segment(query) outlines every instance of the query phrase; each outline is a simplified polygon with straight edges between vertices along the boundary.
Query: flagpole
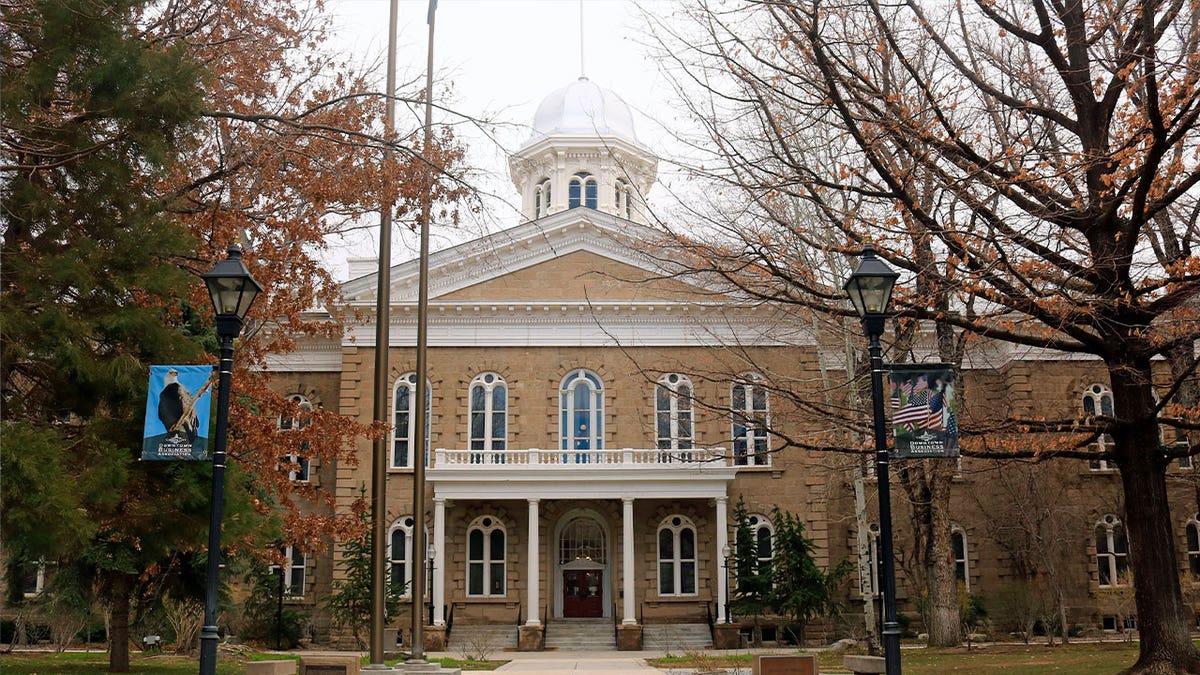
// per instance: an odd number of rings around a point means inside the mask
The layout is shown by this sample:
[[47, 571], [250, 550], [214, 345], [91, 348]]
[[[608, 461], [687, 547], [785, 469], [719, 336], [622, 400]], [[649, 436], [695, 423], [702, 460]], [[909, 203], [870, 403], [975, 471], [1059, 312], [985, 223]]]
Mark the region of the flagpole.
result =
[[[369, 663], [365, 670], [390, 670], [384, 663], [384, 645], [386, 573], [386, 492], [388, 461], [387, 435], [381, 435], [374, 440], [372, 453], [371, 568]], [[394, 207], [391, 186], [384, 186], [380, 217], [374, 372], [373, 420], [377, 426], [388, 424], [389, 374], [388, 360], [390, 344], [390, 277], [392, 213]], [[390, 0], [384, 129], [390, 143], [394, 131], [395, 117], [396, 60], [396, 36], [398, 20], [398, 1]], [[392, 153], [385, 147], [382, 161], [386, 165]]]
[[428, 435], [425, 407], [428, 396], [427, 371], [427, 351], [429, 239], [431, 205], [434, 186], [433, 164], [429, 151], [432, 144], [432, 121], [433, 67], [435, 18], [437, 0], [429, 0], [427, 20], [428, 26], [424, 129], [422, 151], [424, 162], [425, 188], [421, 206], [416, 361], [416, 421], [414, 428], [413, 510], [415, 522], [412, 535], [413, 547], [410, 558], [412, 562], [411, 613], [412, 657], [407, 664], [424, 664], [424, 628], [422, 595], [426, 586], [425, 567], [421, 558], [426, 552], [425, 509], [427, 447], [425, 441]]

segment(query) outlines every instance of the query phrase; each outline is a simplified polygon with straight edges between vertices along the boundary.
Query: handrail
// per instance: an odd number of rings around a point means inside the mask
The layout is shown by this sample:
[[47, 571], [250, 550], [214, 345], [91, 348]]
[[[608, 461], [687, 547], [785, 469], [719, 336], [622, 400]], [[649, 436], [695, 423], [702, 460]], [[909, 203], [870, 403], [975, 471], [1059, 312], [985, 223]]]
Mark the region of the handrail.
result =
[[614, 637], [614, 641], [619, 641], [619, 636], [617, 614], [617, 603], [614, 601], [612, 604], [612, 611], [611, 616], [613, 625]]
[[644, 617], [645, 601], [644, 600], [639, 603], [638, 617], [639, 625], [645, 625]]
[[522, 624], [523, 607], [523, 603], [518, 603], [517, 612], [516, 625], [519, 626]]
[[716, 644], [715, 627], [715, 621], [711, 609], [711, 601], [704, 601], [705, 613], [705, 617], [710, 633], [710, 637]]
[[481, 451], [477, 450], [437, 448], [434, 452], [433, 468], [462, 467], [494, 467], [507, 466], [520, 467], [534, 465], [554, 467], [559, 466], [594, 465], [601, 466], [674, 466], [691, 469], [708, 465], [723, 467], [730, 466], [731, 458], [723, 447], [698, 448], [682, 453], [669, 453], [656, 448], [632, 448], [580, 450], [543, 449], [535, 448]]
[[443, 606], [443, 612], [446, 616], [446, 635], [448, 640], [453, 627], [454, 603], [448, 603], [448, 610], [446, 605]]

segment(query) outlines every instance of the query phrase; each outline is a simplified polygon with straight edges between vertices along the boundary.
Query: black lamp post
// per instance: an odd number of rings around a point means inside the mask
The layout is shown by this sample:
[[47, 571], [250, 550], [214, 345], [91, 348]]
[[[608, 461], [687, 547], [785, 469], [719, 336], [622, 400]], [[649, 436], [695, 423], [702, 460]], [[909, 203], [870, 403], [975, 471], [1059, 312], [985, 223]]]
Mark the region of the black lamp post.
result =
[[889, 478], [889, 462], [883, 402], [883, 368], [880, 339], [883, 332], [893, 288], [899, 275], [884, 262], [877, 258], [872, 244], [868, 242], [864, 246], [860, 263], [843, 286], [861, 319], [864, 330], [869, 339], [875, 444], [880, 516], [880, 538], [884, 616], [882, 635], [886, 673], [890, 675], [901, 675], [900, 647], [900, 629], [896, 617], [896, 592]]
[[732, 551], [729, 546], [725, 545], [722, 549], [724, 575], [725, 579], [725, 596], [724, 600], [725, 610], [725, 623], [729, 624], [732, 623], [732, 617], [730, 609], [730, 603], [731, 591], [729, 583], [730, 579], [729, 574], [729, 565]]
[[216, 330], [221, 340], [217, 412], [213, 457], [213, 474], [204, 621], [201, 632], [200, 675], [215, 675], [218, 634], [217, 621], [218, 577], [220, 557], [220, 531], [223, 505], [224, 477], [234, 339], [240, 335], [248, 310], [263, 288], [251, 275], [241, 260], [241, 247], [234, 243], [228, 251], [228, 257], [202, 276], [208, 288], [216, 314]]
[[434, 561], [436, 551], [434, 546], [431, 542], [427, 547], [426, 553], [427, 555], [428, 577], [427, 581], [429, 602], [428, 607], [428, 621], [429, 625], [433, 625], [434, 613], [434, 601], [433, 588], [434, 584], [433, 577], [435, 568]]

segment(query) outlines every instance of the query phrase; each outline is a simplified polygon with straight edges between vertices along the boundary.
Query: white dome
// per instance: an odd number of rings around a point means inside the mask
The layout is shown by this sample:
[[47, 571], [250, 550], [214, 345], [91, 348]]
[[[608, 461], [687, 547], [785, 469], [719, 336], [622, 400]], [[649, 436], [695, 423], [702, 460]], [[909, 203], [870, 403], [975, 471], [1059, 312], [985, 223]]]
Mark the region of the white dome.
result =
[[538, 107], [533, 124], [533, 138], [556, 134], [613, 135], [637, 142], [632, 114], [627, 104], [616, 94], [593, 83], [584, 76], [578, 80], [549, 94]]

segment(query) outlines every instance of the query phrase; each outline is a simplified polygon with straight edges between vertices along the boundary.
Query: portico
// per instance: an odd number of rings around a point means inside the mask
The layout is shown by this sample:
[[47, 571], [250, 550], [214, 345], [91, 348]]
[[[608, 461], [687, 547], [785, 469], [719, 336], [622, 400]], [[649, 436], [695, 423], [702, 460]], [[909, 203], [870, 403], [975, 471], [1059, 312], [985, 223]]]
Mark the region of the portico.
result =
[[[728, 465], [724, 449], [695, 449], [684, 459], [656, 449], [623, 449], [580, 452], [531, 448], [482, 453], [460, 450], [437, 449], [426, 477], [433, 490], [433, 535], [434, 541], [433, 624], [442, 626], [448, 579], [446, 525], [447, 507], [459, 503], [523, 505], [526, 511], [525, 541], [524, 552], [521, 602], [524, 628], [540, 630], [548, 610], [554, 619], [589, 616], [617, 617], [622, 626], [638, 625], [636, 580], [646, 572], [638, 562], [665, 554], [640, 550], [634, 513], [639, 500], [686, 502], [711, 514], [712, 532], [691, 534], [690, 547], [707, 541], [707, 560], [717, 560], [728, 541], [728, 486], [737, 469]], [[610, 527], [598, 506], [611, 513], [619, 503], [619, 527]], [[725, 595], [725, 577], [717, 574], [716, 598]], [[694, 566], [699, 552], [690, 550], [683, 555]], [[546, 503], [557, 503], [553, 516], [542, 513]], [[717, 621], [724, 621], [724, 605], [717, 602]], [[685, 591], [696, 594], [694, 585]], [[542, 597], [543, 589], [553, 597]]]

